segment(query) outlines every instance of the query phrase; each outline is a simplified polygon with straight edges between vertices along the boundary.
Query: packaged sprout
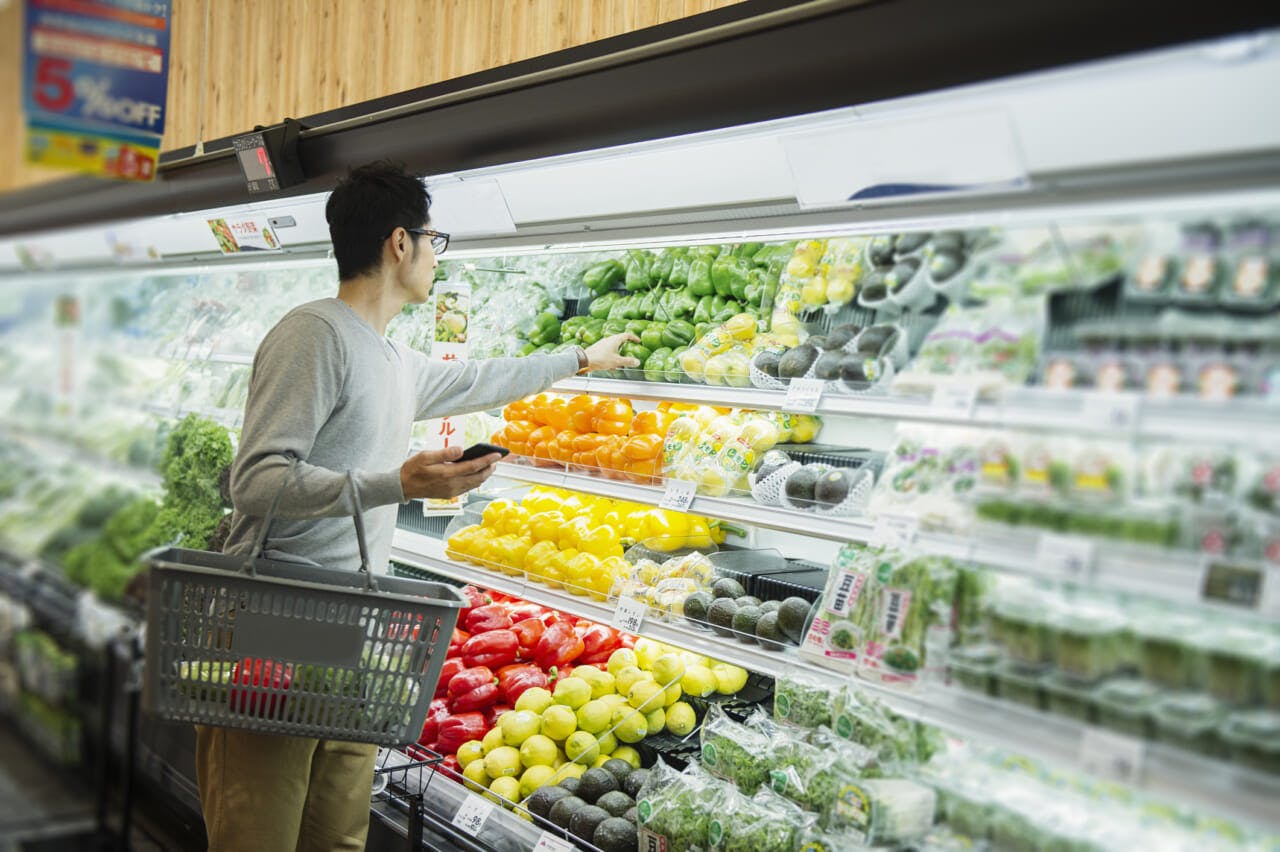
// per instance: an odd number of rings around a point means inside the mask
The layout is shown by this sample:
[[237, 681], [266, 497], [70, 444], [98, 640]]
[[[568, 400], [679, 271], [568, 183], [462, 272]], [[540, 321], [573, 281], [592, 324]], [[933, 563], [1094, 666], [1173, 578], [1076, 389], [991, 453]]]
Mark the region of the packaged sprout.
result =
[[1203, 630], [1202, 623], [1196, 618], [1188, 615], [1166, 612], [1152, 612], [1134, 621], [1133, 629], [1137, 642], [1139, 670], [1144, 678], [1164, 687], [1175, 689], [1195, 688], [1204, 682], [1204, 653], [1195, 643]]
[[766, 779], [769, 769], [769, 756], [770, 738], [756, 730], [736, 722], [726, 715], [718, 704], [712, 704], [703, 721], [700, 734], [702, 765], [712, 774], [736, 784], [744, 793], [754, 793]]
[[1092, 721], [1093, 711], [1093, 702], [1091, 690], [1079, 681], [1056, 673], [1043, 678], [1042, 684], [1048, 709], [1053, 713], [1087, 723]]
[[1211, 697], [1198, 693], [1179, 693], [1168, 696], [1157, 702], [1153, 709], [1153, 716], [1158, 739], [1188, 750], [1212, 755], [1218, 747], [1216, 731], [1223, 716], [1222, 706]]
[[835, 698], [835, 692], [828, 679], [824, 679], [796, 670], [782, 674], [775, 680], [774, 695], [774, 716], [776, 720], [805, 728], [813, 728], [822, 725], [830, 726], [832, 722], [831, 708]]
[[667, 849], [686, 849], [707, 848], [711, 814], [721, 809], [726, 801], [737, 794], [732, 787], [711, 777], [696, 763], [692, 763], [682, 774], [660, 762], [652, 770], [637, 802], [637, 817], [640, 830], [665, 838]]
[[1222, 730], [1222, 738], [1231, 747], [1233, 759], [1242, 764], [1261, 771], [1274, 774], [1280, 773], [1280, 713], [1263, 710], [1253, 710], [1232, 714], [1226, 721]]
[[820, 609], [812, 620], [801, 646], [802, 652], [848, 670], [858, 658], [863, 649], [865, 640], [872, 630], [875, 616], [875, 603], [871, 589], [875, 567], [870, 552], [851, 544], [842, 547], [831, 569]]
[[874, 620], [866, 637], [865, 650], [858, 662], [859, 673], [888, 683], [911, 685], [917, 683], [926, 667], [928, 651], [942, 658], [950, 644], [952, 619], [956, 590], [956, 573], [947, 561], [937, 557], [910, 557], [895, 551], [884, 551], [879, 554], [870, 588], [874, 605]]
[[1031, 590], [1023, 588], [1015, 588], [1004, 593], [994, 606], [991, 621], [992, 638], [1006, 649], [1007, 654], [1015, 662], [1024, 666], [1039, 666], [1051, 661], [1050, 633], [1049, 624], [1055, 613], [1054, 602]]
[[837, 696], [833, 709], [835, 735], [858, 744], [875, 753], [881, 766], [888, 768], [919, 762], [918, 746], [913, 723], [893, 714], [878, 701], [845, 685]]
[[720, 852], [793, 852], [798, 846], [799, 837], [813, 821], [813, 817], [805, 814], [794, 804], [766, 788], [761, 790], [749, 799], [737, 801], [734, 809], [721, 811], [712, 819], [709, 835], [711, 848]]
[[1268, 637], [1260, 632], [1243, 628], [1228, 628], [1209, 638], [1206, 649], [1207, 688], [1212, 695], [1225, 702], [1239, 706], [1256, 703], [1261, 695], [1264, 672], [1264, 657]]
[[964, 688], [987, 695], [994, 695], [994, 684], [993, 675], [1001, 656], [999, 647], [989, 643], [979, 643], [953, 649], [949, 656], [949, 665], [953, 678]]
[[1122, 635], [1126, 622], [1121, 614], [1109, 608], [1095, 607], [1077, 607], [1059, 612], [1055, 621], [1054, 663], [1059, 672], [1081, 681], [1093, 681], [1117, 671], [1121, 667]]
[[821, 727], [809, 733], [809, 744], [834, 755], [841, 768], [859, 777], [882, 777], [884, 773], [878, 755], [870, 748], [840, 737], [831, 728]]
[[1119, 677], [1106, 681], [1094, 691], [1094, 701], [1098, 724], [1108, 729], [1139, 738], [1149, 737], [1150, 711], [1159, 694], [1158, 689], [1146, 681], [1130, 677]]
[[991, 574], [980, 568], [960, 565], [957, 569], [957, 583], [955, 607], [955, 626], [958, 642], [968, 642], [984, 634], [987, 622], [986, 610], [991, 586]]

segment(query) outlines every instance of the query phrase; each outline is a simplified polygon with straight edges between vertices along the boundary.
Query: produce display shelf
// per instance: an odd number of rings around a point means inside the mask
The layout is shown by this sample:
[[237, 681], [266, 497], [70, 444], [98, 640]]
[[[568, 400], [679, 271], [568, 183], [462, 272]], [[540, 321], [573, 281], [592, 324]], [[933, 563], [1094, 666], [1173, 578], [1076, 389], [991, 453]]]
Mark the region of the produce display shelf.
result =
[[[978, 400], [968, 407], [961, 392], [944, 400], [894, 396], [824, 394], [815, 413], [822, 416], [841, 416], [949, 423], [1143, 439], [1158, 438], [1193, 442], [1209, 440], [1216, 444], [1232, 444], [1264, 449], [1280, 447], [1280, 433], [1273, 428], [1280, 413], [1280, 401], [1267, 399], [1235, 399], [1217, 402], [1192, 397], [1150, 398], [1135, 392], [1100, 393], [1021, 388], [1007, 390], [994, 401]], [[786, 409], [786, 391], [581, 377], [573, 377], [554, 384], [554, 391], [767, 410]]]
[[[883, 700], [897, 712], [954, 734], [1064, 766], [1094, 772], [1103, 764], [1102, 773], [1157, 795], [1208, 808], [1263, 827], [1280, 829], [1280, 813], [1274, 806], [1280, 799], [1280, 776], [1268, 775], [1158, 743], [1132, 740], [1135, 756], [1122, 775], [1105, 760], [1115, 736], [1077, 721], [937, 684], [906, 692], [858, 678], [853, 681], [858, 688]], [[467, 582], [519, 596], [529, 601], [603, 623], [611, 622], [616, 609], [610, 604], [462, 563], [444, 557], [442, 541], [397, 529], [391, 558]], [[824, 667], [795, 653], [768, 652], [753, 644], [719, 636], [688, 624], [645, 618], [638, 632], [643, 636], [682, 647], [773, 677], [803, 672], [842, 683], [848, 676]]]
[[[971, 535], [918, 532], [908, 526], [905, 531], [913, 548], [925, 553], [974, 563], [1005, 572], [1096, 587], [1127, 594], [1142, 594], [1181, 605], [1209, 606], [1246, 619], [1280, 616], [1280, 594], [1259, 600], [1250, 608], [1208, 601], [1203, 598], [1204, 580], [1211, 561], [1197, 553], [1126, 544], [1112, 540], [1027, 530], [989, 531]], [[729, 521], [836, 541], [866, 543], [902, 535], [904, 530], [878, 524], [865, 517], [836, 518], [767, 506], [742, 499], [694, 497], [689, 512]], [[665, 491], [661, 488], [519, 463], [500, 462], [497, 475], [511, 480], [567, 489], [654, 506], [661, 504]], [[1231, 564], [1255, 567], [1273, 588], [1280, 586], [1280, 568], [1233, 558]], [[1076, 565], [1060, 557], [1068, 544], [1074, 552], [1086, 552], [1089, 562]]]

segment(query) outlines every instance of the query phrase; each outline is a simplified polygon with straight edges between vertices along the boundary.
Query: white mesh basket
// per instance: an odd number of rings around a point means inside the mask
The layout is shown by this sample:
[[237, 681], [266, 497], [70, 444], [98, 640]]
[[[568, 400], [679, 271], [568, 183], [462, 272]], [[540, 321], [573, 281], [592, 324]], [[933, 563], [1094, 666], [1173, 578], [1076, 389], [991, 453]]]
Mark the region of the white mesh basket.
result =
[[762, 480], [757, 480], [755, 473], [751, 473], [748, 478], [753, 498], [758, 502], [767, 506], [783, 506], [782, 500], [786, 479], [793, 472], [803, 466], [798, 462], [793, 461], [779, 468]]

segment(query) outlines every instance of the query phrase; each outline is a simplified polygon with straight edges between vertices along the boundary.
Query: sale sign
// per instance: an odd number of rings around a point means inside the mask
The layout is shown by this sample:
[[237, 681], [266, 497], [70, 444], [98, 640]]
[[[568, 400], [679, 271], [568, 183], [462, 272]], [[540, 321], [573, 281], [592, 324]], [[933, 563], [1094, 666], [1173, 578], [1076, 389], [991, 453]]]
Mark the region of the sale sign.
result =
[[27, 120], [27, 161], [125, 179], [153, 179], [165, 124], [170, 16], [170, 0], [26, 0], [23, 102]]
[[229, 219], [219, 219], [206, 220], [222, 254], [232, 254], [248, 252], [275, 252], [283, 250], [280, 241], [266, 218]]

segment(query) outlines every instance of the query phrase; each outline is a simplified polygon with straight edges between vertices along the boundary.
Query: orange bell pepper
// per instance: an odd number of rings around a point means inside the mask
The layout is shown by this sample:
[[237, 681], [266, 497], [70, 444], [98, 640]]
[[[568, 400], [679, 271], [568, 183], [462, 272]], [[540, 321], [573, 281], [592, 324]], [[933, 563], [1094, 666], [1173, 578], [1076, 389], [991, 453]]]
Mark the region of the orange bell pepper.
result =
[[627, 435], [630, 431], [634, 416], [630, 403], [621, 399], [609, 399], [601, 402], [594, 408], [596, 432], [607, 435]]
[[653, 433], [636, 434], [629, 438], [622, 446], [622, 453], [629, 462], [649, 460], [655, 458], [662, 452], [664, 441], [663, 436]]
[[571, 398], [568, 402], [570, 424], [576, 431], [585, 433], [594, 431], [594, 410], [599, 400], [593, 396], [580, 394]]
[[549, 402], [545, 415], [547, 424], [559, 431], [568, 430], [570, 421], [570, 414], [567, 401], [561, 397], [556, 397]]

